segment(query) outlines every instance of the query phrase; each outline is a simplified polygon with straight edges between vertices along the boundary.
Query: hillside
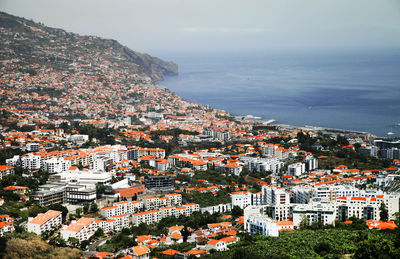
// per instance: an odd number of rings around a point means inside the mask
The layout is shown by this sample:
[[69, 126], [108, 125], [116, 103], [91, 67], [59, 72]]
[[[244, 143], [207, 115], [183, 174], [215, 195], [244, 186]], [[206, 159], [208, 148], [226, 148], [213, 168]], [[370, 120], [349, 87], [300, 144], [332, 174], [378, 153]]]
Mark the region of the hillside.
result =
[[115, 68], [118, 67], [131, 73], [149, 77], [154, 81], [161, 81], [165, 75], [176, 75], [178, 72], [178, 66], [174, 63], [164, 61], [146, 54], [135, 52], [113, 40], [92, 36], [82, 36], [78, 34], [67, 32], [61, 29], [51, 28], [35, 22], [0, 12], [0, 31], [1, 29], [0, 56], [1, 60], [6, 60], [12, 58], [18, 58], [20, 64], [46, 66], [60, 71], [71, 70], [71, 66], [77, 67], [81, 65], [91, 67], [94, 71], [104, 66]]
[[157, 86], [155, 83], [167, 75], [175, 75], [179, 72], [177, 65], [151, 56], [133, 51], [114, 40], [91, 36], [84, 36], [48, 27], [42, 24], [0, 12], [0, 109], [5, 110], [14, 114], [7, 124], [14, 123], [21, 125], [28, 125], [60, 122], [66, 119], [86, 119], [95, 122], [101, 120], [111, 120], [115, 122], [126, 117], [140, 117], [142, 112], [158, 111], [174, 114], [181, 105], [187, 106], [183, 100], [167, 89]]

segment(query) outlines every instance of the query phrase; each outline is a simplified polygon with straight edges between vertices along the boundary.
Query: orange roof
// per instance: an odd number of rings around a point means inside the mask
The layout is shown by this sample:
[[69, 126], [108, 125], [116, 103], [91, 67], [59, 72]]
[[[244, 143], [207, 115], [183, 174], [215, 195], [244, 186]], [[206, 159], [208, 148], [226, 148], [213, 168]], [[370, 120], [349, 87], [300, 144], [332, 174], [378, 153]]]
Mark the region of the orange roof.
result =
[[223, 242], [224, 241], [214, 239], [210, 239], [208, 242], [208, 244], [215, 245], [219, 243], [219, 242]]
[[97, 254], [93, 256], [100, 259], [104, 259], [105, 258], [109, 255], [111, 255], [114, 253], [106, 252], [99, 252], [101, 253], [97, 253]]
[[137, 242], [141, 242], [149, 240], [151, 240], [151, 236], [149, 235], [139, 235], [141, 236], [137, 236]]
[[41, 225], [48, 221], [49, 220], [53, 218], [55, 218], [62, 214], [62, 212], [53, 210], [50, 210], [45, 213], [37, 215], [34, 219], [29, 222], [29, 223], [34, 224]]
[[231, 225], [231, 222], [221, 222], [219, 223], [214, 223], [208, 224], [208, 228], [212, 228], [223, 227], [227, 227]]
[[137, 255], [135, 256], [140, 256], [145, 254], [149, 252], [151, 250], [145, 246], [141, 245], [137, 245], [139, 246], [132, 247], [133, 252]]
[[22, 186], [8, 186], [3, 189], [9, 191], [20, 190], [24, 190], [28, 189], [28, 187]]
[[177, 254], [175, 253], [179, 253], [179, 251], [172, 249], [168, 249], [162, 252], [161, 253], [165, 255], [172, 255], [170, 256]]
[[351, 197], [352, 202], [353, 201], [357, 200], [358, 201], [366, 201], [366, 198], [364, 197]]
[[146, 211], [133, 214], [134, 215], [139, 216], [148, 214], [160, 212], [157, 210], [153, 210], [151, 211]]
[[387, 229], [393, 229], [397, 227], [397, 225], [392, 221], [386, 221], [388, 222], [380, 221], [368, 220], [366, 222], [369, 228]]
[[278, 221], [275, 223], [279, 226], [288, 225], [293, 225], [294, 224], [293, 221]]
[[109, 210], [118, 208], [118, 206], [108, 206], [110, 207], [105, 207], [100, 210]]
[[174, 233], [170, 235], [171, 237], [175, 239], [179, 239], [183, 238], [183, 236], [177, 233]]
[[0, 171], [11, 169], [14, 167], [12, 166], [4, 165], [0, 165]]
[[220, 239], [219, 241], [228, 242], [226, 243], [237, 241], [237, 239], [233, 237], [229, 236], [230, 237], [225, 237]]

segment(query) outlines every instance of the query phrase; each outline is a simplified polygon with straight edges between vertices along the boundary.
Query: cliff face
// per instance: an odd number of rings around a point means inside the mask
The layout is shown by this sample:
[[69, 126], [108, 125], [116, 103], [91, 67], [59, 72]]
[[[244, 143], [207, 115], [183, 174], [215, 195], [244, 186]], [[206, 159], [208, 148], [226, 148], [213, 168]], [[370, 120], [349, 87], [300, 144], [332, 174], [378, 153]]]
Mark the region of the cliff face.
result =
[[[163, 80], [164, 76], [178, 74], [178, 65], [172, 62], [167, 62], [155, 57], [149, 55], [136, 52], [122, 45], [116, 41], [93, 36], [84, 36], [74, 33], [67, 32], [61, 29], [55, 29], [33, 21], [0, 12], [0, 29], [1, 33], [0, 52], [1, 59], [17, 58], [23, 63], [50, 66], [56, 70], [61, 70], [70, 69], [72, 63], [74, 67], [81, 65], [86, 66], [101, 62], [103, 66], [112, 67], [120, 67], [132, 73], [150, 77], [154, 81], [159, 81]], [[18, 36], [23, 35], [23, 40]]]
[[122, 53], [128, 57], [132, 62], [138, 65], [144, 69], [144, 73], [154, 80], [159, 81], [163, 80], [164, 76], [174, 75], [178, 75], [178, 65], [172, 62], [167, 62], [160, 59], [156, 57], [153, 57], [147, 54], [144, 54], [133, 51], [126, 47], [122, 47]]

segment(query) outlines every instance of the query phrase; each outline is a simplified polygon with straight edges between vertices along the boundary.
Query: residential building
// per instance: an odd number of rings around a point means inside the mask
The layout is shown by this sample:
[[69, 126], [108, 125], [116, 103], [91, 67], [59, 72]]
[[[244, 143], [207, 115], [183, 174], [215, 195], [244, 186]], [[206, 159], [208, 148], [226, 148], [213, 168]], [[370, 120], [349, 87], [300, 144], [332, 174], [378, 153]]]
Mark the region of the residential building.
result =
[[36, 216], [35, 218], [31, 217], [28, 220], [27, 227], [27, 231], [36, 233], [37, 235], [41, 235], [43, 232], [52, 230], [61, 226], [62, 224], [62, 212], [53, 210], [50, 210], [45, 213], [41, 213]]
[[161, 212], [157, 210], [151, 210], [153, 211], [148, 211], [136, 213], [135, 212], [132, 216], [132, 221], [133, 225], [138, 226], [139, 226], [140, 223], [144, 223], [149, 224], [156, 223], [160, 221], [162, 217]]
[[275, 220], [268, 217], [265, 213], [265, 206], [249, 206], [244, 209], [244, 230], [251, 234], [261, 234], [267, 236], [279, 236], [279, 228]]
[[71, 237], [77, 238], [81, 242], [84, 240], [88, 240], [95, 232], [98, 228], [94, 218], [88, 218], [82, 217], [76, 221], [72, 221], [70, 225], [68, 226], [64, 225], [60, 232], [63, 239], [67, 240]]
[[344, 221], [353, 216], [359, 218], [366, 220], [371, 220], [380, 221], [380, 207], [383, 202], [388, 210], [389, 219], [394, 219], [394, 214], [399, 211], [399, 195], [386, 195], [379, 195], [376, 197], [358, 197], [350, 196], [338, 197], [336, 202], [337, 210], [337, 219]]
[[5, 165], [0, 165], [0, 181], [3, 177], [3, 176], [11, 174], [15, 173], [14, 172], [14, 168], [13, 166]]
[[270, 186], [264, 185], [262, 188], [262, 192], [263, 204], [273, 204], [271, 205], [280, 204], [289, 204], [290, 202], [290, 194], [285, 189], [272, 186]]
[[301, 162], [293, 164], [292, 164], [288, 166], [288, 175], [289, 175], [293, 176], [298, 177], [305, 173], [306, 169], [306, 167], [305, 163], [300, 163]]
[[298, 227], [303, 219], [308, 218], [309, 224], [316, 222], [322, 222], [324, 225], [329, 224], [334, 224], [336, 217], [336, 208], [330, 203], [323, 203], [317, 202], [319, 203], [299, 204], [293, 205], [293, 222], [295, 227]]
[[4, 236], [4, 234], [8, 232], [12, 232], [15, 231], [14, 224], [14, 218], [10, 217], [10, 215], [4, 214], [5, 215], [0, 215], [0, 236]]
[[212, 239], [208, 241], [206, 245], [206, 250], [208, 251], [213, 250], [220, 251], [224, 251], [228, 250], [226, 242], [224, 241]]

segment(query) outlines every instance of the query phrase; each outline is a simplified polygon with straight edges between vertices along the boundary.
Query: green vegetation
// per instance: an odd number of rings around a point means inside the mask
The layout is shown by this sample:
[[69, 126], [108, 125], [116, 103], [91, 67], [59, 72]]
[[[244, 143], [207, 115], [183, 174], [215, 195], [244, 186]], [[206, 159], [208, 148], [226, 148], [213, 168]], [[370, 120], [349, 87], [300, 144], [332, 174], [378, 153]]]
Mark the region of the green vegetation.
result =
[[192, 202], [197, 203], [202, 207], [214, 206], [220, 204], [224, 204], [229, 203], [231, 202], [231, 198], [226, 189], [218, 191], [215, 195], [213, 193], [209, 192], [203, 193], [195, 191], [196, 192], [188, 193], [182, 193], [182, 196], [186, 199]]
[[342, 258], [348, 256], [354, 255], [354, 258], [397, 258], [400, 254], [400, 250], [397, 242], [399, 235], [398, 231], [360, 230], [330, 229], [322, 229], [318, 230], [300, 230], [296, 231], [280, 232], [280, 237], [265, 237], [258, 235], [253, 236], [246, 234], [241, 235], [241, 241], [235, 244], [231, 245], [229, 251], [209, 255], [204, 258], [224, 258], [228, 259], [233, 258], [327, 258]]

